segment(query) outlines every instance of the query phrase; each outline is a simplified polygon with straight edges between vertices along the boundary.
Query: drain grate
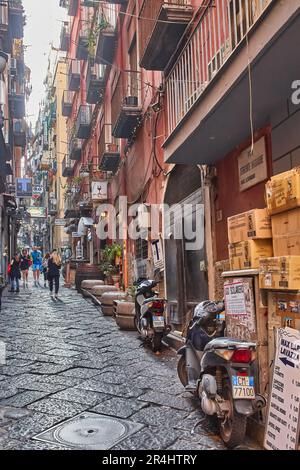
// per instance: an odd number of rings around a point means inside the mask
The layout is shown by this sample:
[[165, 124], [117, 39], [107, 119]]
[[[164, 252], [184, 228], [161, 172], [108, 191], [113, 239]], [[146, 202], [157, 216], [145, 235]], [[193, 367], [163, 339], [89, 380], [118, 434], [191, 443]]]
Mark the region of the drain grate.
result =
[[56, 444], [58, 443], [67, 447], [76, 449], [95, 450], [105, 450], [109, 449], [129, 436], [135, 433], [144, 427], [144, 425], [121, 419], [93, 413], [86, 412], [80, 414], [41, 433], [34, 437], [35, 440]]

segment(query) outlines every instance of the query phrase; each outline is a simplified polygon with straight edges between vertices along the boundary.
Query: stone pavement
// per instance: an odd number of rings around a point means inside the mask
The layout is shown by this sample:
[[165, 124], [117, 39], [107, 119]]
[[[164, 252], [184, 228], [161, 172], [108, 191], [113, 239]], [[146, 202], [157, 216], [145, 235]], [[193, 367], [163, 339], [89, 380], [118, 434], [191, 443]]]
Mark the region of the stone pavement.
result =
[[149, 450], [167, 449], [183, 450], [224, 449], [211, 424], [205, 421], [198, 427], [195, 434], [191, 434], [192, 427], [202, 418], [196, 402], [183, 389], [176, 374], [176, 358], [174, 352], [166, 349], [158, 356], [142, 345], [135, 332], [121, 332], [112, 318], [102, 317], [101, 310], [73, 290], [61, 289], [61, 302], [55, 302], [51, 300], [47, 289], [31, 287], [28, 292], [23, 291], [19, 294], [7, 294], [3, 299], [2, 311], [0, 315], [0, 339], [6, 343], [6, 364], [0, 367], [0, 449], [68, 449], [62, 445], [37, 441], [33, 437], [57, 424], [88, 410], [93, 413], [122, 418], [143, 425], [141, 429], [112, 448], [126, 450], [140, 449]]

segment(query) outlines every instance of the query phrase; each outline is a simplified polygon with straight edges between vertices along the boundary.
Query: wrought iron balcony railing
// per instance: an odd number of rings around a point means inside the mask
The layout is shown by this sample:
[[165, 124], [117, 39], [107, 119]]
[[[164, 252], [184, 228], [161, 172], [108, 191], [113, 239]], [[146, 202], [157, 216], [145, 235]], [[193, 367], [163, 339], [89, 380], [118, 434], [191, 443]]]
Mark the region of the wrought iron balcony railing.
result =
[[60, 48], [61, 50], [66, 52], [69, 50], [70, 46], [70, 40], [71, 36], [70, 31], [70, 23], [66, 22], [64, 22], [62, 26], [61, 34], [60, 39]]
[[75, 59], [71, 59], [70, 61], [68, 73], [68, 87], [70, 91], [78, 91], [80, 85], [80, 81], [81, 65], [79, 60]]
[[102, 101], [104, 93], [105, 85], [105, 76], [106, 66], [101, 64], [93, 64], [93, 62], [89, 62], [88, 66], [86, 83], [87, 89], [87, 103], [91, 104], [95, 104]]
[[140, 56], [141, 57], [140, 64], [143, 68], [150, 70], [164, 70], [169, 62], [177, 47], [187, 27], [193, 16], [193, 8], [190, 0], [170, 0], [166, 1], [158, 0], [144, 0], [139, 17], [139, 34]]
[[71, 115], [73, 102], [74, 94], [74, 92], [66, 90], [65, 90], [63, 94], [62, 103], [62, 114], [64, 117], [68, 117]]
[[181, 121], [185, 117], [210, 83], [219, 72], [225, 63], [238, 47], [247, 34], [264, 13], [268, 7], [274, 0], [215, 0], [207, 2], [206, 8], [203, 12], [198, 24], [167, 78], [166, 82], [168, 113], [168, 130], [169, 136]]
[[76, 137], [80, 139], [87, 139], [90, 137], [91, 133], [92, 111], [92, 109], [90, 105], [81, 105], [79, 108], [77, 117], [76, 126]]
[[112, 4], [107, 6], [100, 11], [100, 15], [98, 21], [100, 25], [100, 29], [97, 40], [95, 55], [95, 62], [101, 64], [105, 65], [109, 65], [112, 63], [115, 52], [116, 47], [117, 35], [116, 29], [118, 14], [118, 7]]

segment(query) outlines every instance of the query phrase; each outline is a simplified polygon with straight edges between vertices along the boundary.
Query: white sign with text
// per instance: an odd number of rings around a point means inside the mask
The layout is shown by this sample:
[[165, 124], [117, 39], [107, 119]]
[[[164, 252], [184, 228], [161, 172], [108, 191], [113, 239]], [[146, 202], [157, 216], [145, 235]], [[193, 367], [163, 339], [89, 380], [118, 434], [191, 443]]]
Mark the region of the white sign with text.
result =
[[279, 328], [277, 332], [276, 354], [274, 366], [272, 386], [269, 399], [269, 404], [264, 446], [268, 450], [298, 450], [299, 434], [300, 391], [300, 331], [289, 328]]

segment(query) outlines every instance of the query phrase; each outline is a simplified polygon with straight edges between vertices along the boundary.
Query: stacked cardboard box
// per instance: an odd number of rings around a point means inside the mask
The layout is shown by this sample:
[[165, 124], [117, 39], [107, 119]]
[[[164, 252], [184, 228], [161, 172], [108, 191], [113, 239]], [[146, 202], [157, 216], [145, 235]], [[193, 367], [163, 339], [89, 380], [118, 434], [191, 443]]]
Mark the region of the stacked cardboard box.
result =
[[265, 289], [286, 290], [300, 290], [300, 166], [287, 172], [274, 176], [266, 185], [266, 195], [268, 212], [271, 218], [273, 242], [274, 258], [261, 259], [260, 264], [260, 287]]
[[259, 259], [263, 257], [268, 257], [273, 256], [271, 224], [271, 222], [266, 209], [256, 209], [240, 214], [228, 218], [229, 257], [231, 270], [253, 269], [259, 267]]

